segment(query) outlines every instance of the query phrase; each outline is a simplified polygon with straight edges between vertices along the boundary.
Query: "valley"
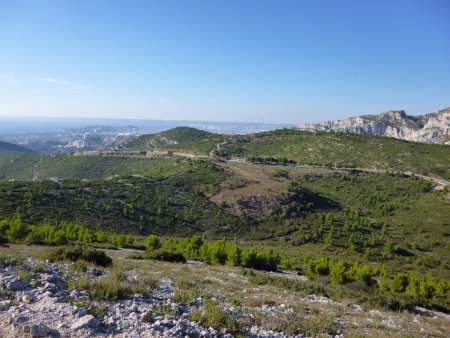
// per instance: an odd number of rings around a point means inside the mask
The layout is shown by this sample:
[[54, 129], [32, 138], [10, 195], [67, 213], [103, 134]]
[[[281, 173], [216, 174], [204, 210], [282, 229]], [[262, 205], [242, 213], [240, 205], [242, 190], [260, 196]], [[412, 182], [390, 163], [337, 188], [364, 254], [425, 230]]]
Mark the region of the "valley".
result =
[[[65, 155], [16, 154], [0, 157], [0, 240], [17, 249], [16, 243], [27, 243], [38, 248], [78, 243], [103, 250], [113, 257], [114, 267], [125, 273], [127, 264], [169, 264], [190, 280], [188, 270], [194, 269], [197, 276], [209, 271], [227, 271], [231, 274], [243, 274], [258, 292], [272, 288], [284, 290], [288, 298], [272, 300], [276, 293], [268, 296], [267, 304], [307, 304], [312, 297], [325, 297], [319, 313], [329, 313], [330, 303], [339, 308], [345, 302], [375, 311], [407, 311], [404, 319], [396, 318], [396, 329], [386, 326], [381, 330], [393, 330], [390, 334], [401, 335], [408, 331], [409, 316], [421, 307], [447, 314], [450, 308], [449, 289], [450, 270], [448, 262], [450, 205], [448, 182], [449, 165], [448, 146], [419, 144], [381, 137], [282, 130], [249, 135], [226, 135], [209, 133], [190, 128], [177, 128], [164, 132], [142, 136], [118, 148]], [[362, 320], [361, 324], [337, 324], [333, 321], [327, 326], [313, 328], [299, 322], [292, 327], [283, 326], [265, 327], [261, 330], [280, 330], [289, 334], [305, 332], [324, 334], [332, 332], [350, 333], [352, 325], [368, 326], [368, 321], [359, 318], [358, 310], [342, 317], [344, 322]], [[241, 286], [225, 277], [214, 276], [218, 286], [231, 284], [234, 291], [228, 294], [221, 291], [220, 311], [228, 312], [230, 302], [248, 295], [236, 295]], [[279, 321], [290, 320], [277, 305], [261, 305], [263, 309], [274, 307], [272, 316], [280, 316]], [[179, 263], [163, 263], [181, 256], [195, 263], [187, 268]], [[216, 299], [214, 295], [196, 291], [204, 299]], [[378, 336], [380, 329], [368, 329], [367, 335]], [[196, 307], [187, 309], [186, 316], [195, 316]], [[238, 308], [247, 313], [249, 304], [240, 304]], [[176, 288], [185, 283], [165, 276], [175, 282]], [[126, 256], [123, 248], [137, 251]], [[189, 306], [195, 300], [182, 298]], [[9, 248], [1, 250], [7, 258]], [[197, 309], [204, 312], [206, 302]], [[229, 320], [236, 320], [240, 315], [234, 314]], [[441, 331], [423, 331], [431, 335]], [[449, 324], [443, 316], [443, 327]], [[110, 272], [104, 271], [105, 281]], [[415, 152], [422, 153], [420, 161]]]

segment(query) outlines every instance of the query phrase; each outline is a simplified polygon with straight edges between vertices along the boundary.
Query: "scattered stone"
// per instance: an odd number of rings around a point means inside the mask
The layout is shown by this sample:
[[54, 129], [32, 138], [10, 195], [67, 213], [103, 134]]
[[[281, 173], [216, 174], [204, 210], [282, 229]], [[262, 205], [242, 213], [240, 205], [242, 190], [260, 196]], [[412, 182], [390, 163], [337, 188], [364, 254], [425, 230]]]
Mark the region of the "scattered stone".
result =
[[6, 288], [9, 290], [14, 291], [19, 291], [24, 289], [28, 287], [28, 282], [24, 280], [20, 279], [16, 279], [11, 281], [6, 284]]
[[28, 322], [29, 318], [25, 316], [21, 316], [17, 317], [14, 321], [15, 323], [19, 324], [23, 323]]
[[9, 308], [11, 303], [12, 302], [8, 300], [6, 301], [1, 301], [0, 304], [0, 311], [7, 311]]
[[148, 310], [146, 311], [142, 314], [141, 319], [144, 322], [152, 322], [153, 320], [153, 315], [151, 311]]
[[55, 275], [49, 275], [46, 280], [47, 280], [47, 282], [55, 284], [59, 282], [61, 282], [61, 278], [59, 276]]
[[[0, 288], [17, 288], [14, 299], [0, 301], [0, 337], [88, 337], [119, 337], [123, 338], [140, 337], [148, 337], [231, 338], [229, 331], [203, 327], [198, 323], [188, 321], [189, 315], [195, 311], [205, 311], [205, 303], [202, 297], [195, 298], [189, 305], [173, 301], [176, 287], [172, 279], [165, 277], [160, 280], [159, 286], [151, 296], [131, 295], [119, 301], [100, 301], [94, 304], [105, 308], [105, 313], [96, 317], [87, 314], [88, 310], [80, 306], [82, 300], [91, 301], [86, 291], [68, 289], [67, 280], [80, 277], [94, 279], [98, 278], [91, 269], [81, 274], [75, 274], [69, 270], [69, 265], [46, 262], [48, 273], [35, 273], [37, 282], [32, 289], [26, 290], [29, 284], [17, 277], [18, 267], [0, 267]], [[304, 297], [294, 294], [290, 299], [307, 303], [320, 303], [325, 310], [330, 305], [338, 305], [345, 308], [346, 316], [364, 311], [360, 306], [337, 303], [328, 298], [311, 295]], [[252, 308], [266, 318], [274, 318], [278, 316], [294, 313], [291, 303], [281, 301]], [[287, 334], [268, 329], [263, 323], [245, 328], [251, 338], [288, 338]], [[397, 332], [402, 329], [402, 324], [393, 325], [398, 317], [381, 311], [367, 310], [367, 315], [382, 319], [382, 325]], [[217, 298], [216, 303], [238, 320], [254, 318], [253, 313], [249, 314], [239, 306], [232, 306]], [[450, 320], [448, 315], [419, 308], [417, 317], [410, 321], [416, 325], [422, 325], [424, 316], [430, 319], [437, 315], [444, 320]], [[348, 327], [348, 318], [334, 319], [334, 323], [340, 328]], [[26, 269], [30, 269], [37, 261], [28, 257]], [[343, 337], [338, 330], [332, 338]], [[422, 327], [420, 332], [425, 336], [427, 332]], [[300, 334], [292, 337], [299, 338], [305, 337]], [[290, 279], [287, 273], [279, 274]]]
[[26, 325], [23, 327], [23, 331], [27, 334], [33, 338], [35, 338], [48, 337], [51, 330], [45, 325], [41, 324], [34, 324], [32, 325]]
[[75, 330], [83, 328], [93, 328], [97, 327], [100, 323], [99, 322], [94, 316], [90, 315], [85, 315], [74, 323], [72, 324], [71, 329]]
[[22, 302], [27, 303], [25, 304], [29, 304], [33, 302], [34, 302], [35, 298], [35, 296], [31, 293], [24, 293], [22, 296]]

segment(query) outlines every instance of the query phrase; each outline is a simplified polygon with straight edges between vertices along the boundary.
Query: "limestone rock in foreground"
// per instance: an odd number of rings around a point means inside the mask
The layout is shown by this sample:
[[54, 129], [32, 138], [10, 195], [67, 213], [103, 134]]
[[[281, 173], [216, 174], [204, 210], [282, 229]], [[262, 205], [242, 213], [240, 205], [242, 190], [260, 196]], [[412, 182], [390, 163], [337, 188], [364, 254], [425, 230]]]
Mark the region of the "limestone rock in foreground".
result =
[[99, 321], [93, 316], [91, 315], [86, 315], [82, 317], [81, 318], [71, 325], [71, 329], [75, 330], [83, 328], [94, 328], [100, 325]]
[[48, 337], [51, 332], [51, 331], [46, 325], [40, 324], [33, 324], [35, 325], [30, 325], [24, 326], [23, 331], [27, 334], [33, 338], [37, 338]]
[[28, 282], [24, 280], [20, 279], [16, 279], [11, 281], [6, 284], [6, 288], [9, 290], [13, 291], [17, 291], [22, 290], [28, 287]]

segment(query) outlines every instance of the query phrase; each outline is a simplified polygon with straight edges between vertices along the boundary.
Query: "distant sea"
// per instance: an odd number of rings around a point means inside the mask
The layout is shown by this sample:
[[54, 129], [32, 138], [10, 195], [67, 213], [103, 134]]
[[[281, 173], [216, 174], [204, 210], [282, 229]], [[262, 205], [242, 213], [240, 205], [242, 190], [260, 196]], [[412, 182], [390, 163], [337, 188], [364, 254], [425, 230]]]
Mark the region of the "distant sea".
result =
[[125, 119], [73, 118], [55, 118], [33, 117], [0, 117], [0, 134], [41, 133], [49, 133], [60, 132], [72, 129], [97, 126], [108, 127], [135, 127], [149, 133], [162, 131], [180, 126], [186, 126], [200, 129], [212, 132], [230, 134], [245, 134], [283, 128], [291, 128], [296, 126], [293, 124], [274, 124], [256, 123], [234, 122], [217, 122], [207, 121], [157, 120]]

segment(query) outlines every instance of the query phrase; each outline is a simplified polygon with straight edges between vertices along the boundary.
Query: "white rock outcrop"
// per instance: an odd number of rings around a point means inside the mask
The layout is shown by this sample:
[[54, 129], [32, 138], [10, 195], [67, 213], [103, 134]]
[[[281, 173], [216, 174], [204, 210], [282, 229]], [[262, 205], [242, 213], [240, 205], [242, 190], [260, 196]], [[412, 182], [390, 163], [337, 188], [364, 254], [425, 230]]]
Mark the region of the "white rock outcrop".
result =
[[450, 144], [450, 107], [434, 113], [424, 115], [414, 116], [407, 115], [404, 111], [391, 111], [375, 115], [365, 115], [353, 117], [344, 120], [328, 121], [317, 123], [299, 125], [297, 129], [308, 131], [325, 131], [346, 132], [351, 133], [384, 136], [411, 141], [425, 143]]

